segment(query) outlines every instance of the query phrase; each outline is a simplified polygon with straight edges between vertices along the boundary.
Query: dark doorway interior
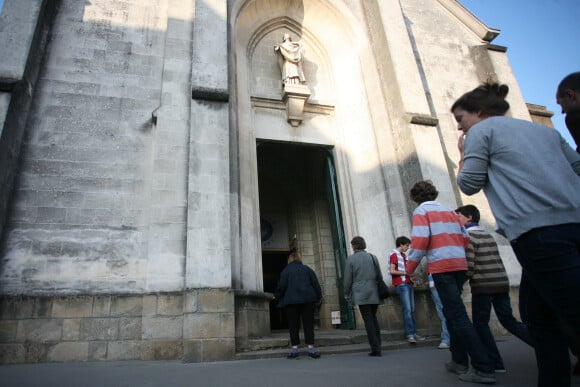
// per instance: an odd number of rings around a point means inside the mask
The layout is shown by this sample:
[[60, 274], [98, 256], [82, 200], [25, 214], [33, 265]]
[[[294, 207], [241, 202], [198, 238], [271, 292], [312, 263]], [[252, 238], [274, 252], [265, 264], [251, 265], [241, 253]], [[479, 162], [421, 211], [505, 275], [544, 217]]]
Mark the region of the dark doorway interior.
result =
[[[289, 252], [264, 252], [262, 255], [263, 277], [263, 283], [264, 291], [267, 292], [274, 293], [279, 279], [280, 274], [286, 265]], [[287, 323], [285, 314], [283, 309], [277, 308], [273, 300], [271, 301], [270, 310], [270, 319], [271, 329], [275, 330], [278, 329], [287, 329]]]

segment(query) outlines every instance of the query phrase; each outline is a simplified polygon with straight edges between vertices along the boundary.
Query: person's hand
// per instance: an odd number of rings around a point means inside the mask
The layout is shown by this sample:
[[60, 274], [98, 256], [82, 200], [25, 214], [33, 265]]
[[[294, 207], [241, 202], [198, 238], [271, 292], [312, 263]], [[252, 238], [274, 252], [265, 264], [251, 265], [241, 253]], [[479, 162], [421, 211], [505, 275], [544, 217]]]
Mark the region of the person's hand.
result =
[[464, 161], [464, 147], [465, 137], [465, 133], [464, 133], [459, 137], [458, 142], [458, 147], [460, 155], [460, 159], [458, 165], [458, 173], [462, 170]]

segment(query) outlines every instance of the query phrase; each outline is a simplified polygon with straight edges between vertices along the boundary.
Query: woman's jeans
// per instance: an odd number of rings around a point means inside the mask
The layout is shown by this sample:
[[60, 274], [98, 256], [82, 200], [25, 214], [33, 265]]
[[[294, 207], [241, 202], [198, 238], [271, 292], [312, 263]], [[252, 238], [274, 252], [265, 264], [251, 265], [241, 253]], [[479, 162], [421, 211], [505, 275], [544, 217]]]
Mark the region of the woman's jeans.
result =
[[405, 333], [406, 337], [415, 336], [416, 332], [415, 320], [414, 315], [415, 311], [414, 294], [414, 290], [412, 284], [403, 284], [396, 286], [395, 289], [401, 300]]
[[522, 318], [527, 321], [535, 347], [538, 370], [538, 386], [570, 386], [571, 381], [570, 360], [567, 342], [561, 328], [561, 319], [571, 327], [576, 335], [580, 334], [580, 222], [533, 229], [510, 242], [523, 271], [520, 289], [520, 305]]
[[510, 298], [508, 293], [500, 293], [498, 294], [472, 294], [472, 308], [473, 324], [478, 333], [481, 340], [486, 349], [495, 369], [505, 369], [503, 361], [496, 344], [495, 339], [490, 329], [489, 324], [492, 305], [496, 315], [502, 326], [511, 333], [532, 347], [534, 346], [527, 325], [515, 319], [512, 311]]
[[461, 365], [468, 366], [470, 357], [473, 368], [486, 373], [494, 373], [494, 368], [487, 354], [486, 350], [469, 318], [461, 296], [462, 288], [466, 280], [466, 271], [456, 271], [454, 272], [440, 273], [432, 275], [443, 306], [443, 311], [451, 338], [451, 348], [452, 360]]

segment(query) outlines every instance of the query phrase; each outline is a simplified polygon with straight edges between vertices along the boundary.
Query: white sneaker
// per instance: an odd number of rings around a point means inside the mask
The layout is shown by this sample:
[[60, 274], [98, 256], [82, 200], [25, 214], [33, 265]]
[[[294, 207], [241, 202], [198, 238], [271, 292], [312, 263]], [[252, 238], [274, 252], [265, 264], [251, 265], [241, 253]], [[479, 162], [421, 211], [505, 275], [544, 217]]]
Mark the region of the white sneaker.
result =
[[414, 337], [416, 341], [424, 341], [427, 339], [424, 337], [420, 336], [416, 334], [415, 333]]
[[416, 340], [414, 336], [408, 336], [407, 341], [411, 344], [416, 344], [417, 341]]
[[445, 343], [446, 342], [441, 342], [438, 347], [440, 349], [448, 349], [450, 348], [449, 344]]

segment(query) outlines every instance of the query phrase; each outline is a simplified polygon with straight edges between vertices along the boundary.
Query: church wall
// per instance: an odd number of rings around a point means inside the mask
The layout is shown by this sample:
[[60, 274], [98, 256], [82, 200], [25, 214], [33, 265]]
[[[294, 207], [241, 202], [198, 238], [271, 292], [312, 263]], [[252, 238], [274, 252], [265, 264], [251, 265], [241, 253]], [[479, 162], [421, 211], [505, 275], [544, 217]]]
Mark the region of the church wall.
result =
[[[479, 48], [485, 44], [435, 1], [430, 6], [419, 0], [383, 1], [212, 0], [26, 1], [30, 13], [22, 12], [25, 0], [7, 0], [0, 22], [15, 20], [23, 26], [11, 41], [0, 32], [0, 46], [19, 40], [12, 62], [0, 63], [0, 74], [22, 77], [25, 62], [35, 59], [39, 76], [27, 97], [31, 112], [11, 119], [13, 92], [0, 92], [0, 115], [6, 117], [4, 128], [18, 124], [26, 140], [7, 145], [23, 155], [14, 190], [3, 188], [2, 197], [13, 191], [10, 216], [0, 215], [7, 222], [0, 258], [0, 363], [140, 359], [227, 360], [252, 337], [269, 333], [268, 294], [263, 293], [261, 258], [256, 141], [265, 140], [331, 147], [336, 170], [346, 240], [360, 234], [366, 238], [370, 251], [378, 255], [387, 280], [387, 257], [396, 236], [410, 234], [410, 214], [415, 205], [408, 200], [408, 189], [417, 179], [432, 179], [441, 191], [440, 199], [452, 207], [464, 201], [479, 205], [490, 228], [491, 215], [482, 194], [469, 199], [460, 195], [454, 184], [457, 133], [449, 108], [455, 98], [481, 81], [481, 75], [490, 71], [513, 86], [513, 115], [525, 117], [523, 101], [504, 52]], [[293, 221], [303, 245], [305, 260], [323, 280], [325, 299], [319, 314], [321, 327], [329, 327], [330, 310], [337, 310], [336, 266], [326, 199], [319, 192], [298, 202]], [[312, 93], [300, 126], [289, 125], [273, 46], [285, 32], [303, 40], [307, 48], [304, 68]], [[43, 22], [48, 51], [35, 57], [23, 53], [42, 14], [38, 4], [51, 4], [55, 13]], [[436, 334], [438, 330], [427, 290], [420, 290], [417, 299], [419, 333]], [[393, 297], [379, 311], [380, 324], [386, 329], [403, 330], [398, 299]], [[507, 259], [513, 285], [518, 273], [507, 243], [499, 241]]]
[[[153, 231], [169, 233], [180, 223], [184, 228], [185, 210], [181, 180], [185, 182], [186, 144], [178, 141], [181, 131], [187, 131], [187, 125], [177, 125], [166, 133], [174, 136], [166, 140], [152, 123], [152, 113], [160, 106], [164, 50], [173, 42], [166, 42], [167, 5], [160, 11], [158, 2], [125, 1], [110, 5], [63, 1], [58, 10], [28, 125], [18, 185], [14, 191], [13, 212], [8, 224], [4, 248], [2, 277], [4, 293], [28, 294], [41, 293], [73, 293], [138, 292], [148, 289], [174, 290], [182, 284], [183, 238], [148, 234]], [[167, 239], [176, 242], [161, 249], [175, 270], [167, 269], [168, 262], [148, 260], [148, 250], [157, 243], [163, 244]], [[147, 274], [158, 271], [174, 278], [162, 280], [163, 284], [148, 281]], [[187, 88], [178, 91], [189, 94]], [[154, 222], [158, 229], [150, 228]]]

